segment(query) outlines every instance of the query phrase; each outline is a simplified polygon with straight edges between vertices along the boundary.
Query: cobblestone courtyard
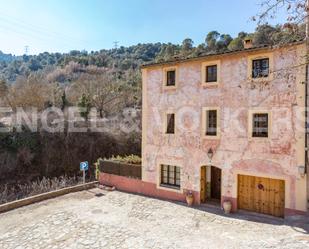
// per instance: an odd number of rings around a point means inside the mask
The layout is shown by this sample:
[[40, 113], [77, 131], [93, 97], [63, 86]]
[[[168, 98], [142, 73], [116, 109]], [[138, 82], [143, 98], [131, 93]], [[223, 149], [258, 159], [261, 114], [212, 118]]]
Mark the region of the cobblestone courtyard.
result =
[[243, 214], [232, 215], [227, 217], [212, 209], [206, 211], [190, 208], [179, 204], [118, 192], [107, 192], [97, 189], [67, 195], [12, 211], [0, 215], [0, 249], [12, 248], [16, 249], [29, 248], [70, 248], [74, 249], [85, 248], [200, 248], [309, 248], [308, 224], [287, 223], [280, 219], [270, 219]]

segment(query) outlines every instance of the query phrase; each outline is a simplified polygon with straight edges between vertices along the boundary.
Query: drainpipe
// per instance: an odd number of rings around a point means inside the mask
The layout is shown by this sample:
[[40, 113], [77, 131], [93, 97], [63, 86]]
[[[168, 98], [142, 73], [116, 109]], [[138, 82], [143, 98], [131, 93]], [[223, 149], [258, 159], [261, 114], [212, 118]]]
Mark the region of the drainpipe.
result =
[[[308, 161], [308, 134], [307, 130], [308, 122], [307, 123], [308, 116], [307, 111], [308, 113], [308, 75], [309, 71], [308, 66], [309, 66], [307, 62], [306, 63], [306, 68], [305, 85], [305, 174], [307, 173]], [[307, 50], [308, 50], [309, 45], [308, 42], [308, 38], [307, 40]], [[307, 56], [305, 57], [308, 57], [308, 52], [307, 52]], [[307, 61], [307, 58], [306, 59]]]
[[309, 66], [308, 62], [309, 58], [309, 0], [307, 0], [306, 3], [306, 47], [306, 54], [305, 58], [306, 62], [306, 66], [305, 85], [305, 173], [307, 173], [308, 161], [308, 134], [307, 130], [308, 122], [308, 98], [308, 80]]

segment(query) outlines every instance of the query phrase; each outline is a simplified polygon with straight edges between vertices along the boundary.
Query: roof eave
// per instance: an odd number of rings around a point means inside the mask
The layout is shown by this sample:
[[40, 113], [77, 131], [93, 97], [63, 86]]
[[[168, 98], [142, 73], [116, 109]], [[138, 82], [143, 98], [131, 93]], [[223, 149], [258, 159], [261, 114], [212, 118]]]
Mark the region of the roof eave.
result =
[[141, 66], [141, 69], [160, 66], [165, 66], [173, 64], [182, 63], [212, 58], [210, 57], [218, 57], [229, 56], [237, 54], [266, 50], [272, 50], [276, 49], [290, 46], [294, 46], [305, 43], [304, 39], [299, 41], [296, 41], [291, 43], [279, 45], [270, 46], [268, 45], [239, 50], [234, 51], [230, 51], [212, 54], [205, 55], [188, 58], [182, 59], [176, 59], [168, 61], [145, 64]]

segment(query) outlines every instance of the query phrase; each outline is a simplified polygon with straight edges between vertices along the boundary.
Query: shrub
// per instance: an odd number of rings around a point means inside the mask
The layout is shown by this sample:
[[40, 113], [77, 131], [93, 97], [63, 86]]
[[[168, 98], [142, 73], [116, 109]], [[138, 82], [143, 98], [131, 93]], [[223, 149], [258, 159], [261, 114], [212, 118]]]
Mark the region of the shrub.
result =
[[98, 180], [99, 178], [100, 168], [100, 164], [103, 160], [104, 159], [101, 158], [97, 159], [98, 160], [94, 163], [95, 167], [95, 179]]
[[117, 157], [113, 156], [107, 160], [122, 162], [122, 163], [135, 164], [141, 164], [142, 160], [140, 156], [131, 154], [132, 155], [128, 155], [122, 156], [119, 155], [115, 156]]
[[49, 179], [44, 177], [40, 180], [35, 181], [25, 184], [18, 184], [11, 186], [7, 184], [3, 185], [0, 185], [0, 204], [1, 204], [28, 197], [39, 194], [48, 192], [59, 189], [76, 185], [82, 183], [82, 179], [77, 177], [71, 177], [61, 176], [63, 177]]

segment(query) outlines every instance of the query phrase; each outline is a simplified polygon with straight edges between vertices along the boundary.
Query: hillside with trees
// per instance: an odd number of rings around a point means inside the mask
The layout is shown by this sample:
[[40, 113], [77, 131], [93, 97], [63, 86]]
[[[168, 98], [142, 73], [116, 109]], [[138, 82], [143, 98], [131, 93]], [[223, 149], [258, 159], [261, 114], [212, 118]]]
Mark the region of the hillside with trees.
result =
[[[1, 126], [11, 126], [12, 132], [0, 134], [0, 182], [9, 175], [14, 175], [16, 179], [11, 178], [12, 182], [17, 179], [31, 180], [45, 176], [73, 175], [78, 173], [79, 161], [88, 160], [92, 166], [97, 158], [121, 154], [140, 154], [141, 138], [140, 124], [141, 100], [141, 77], [140, 66], [145, 63], [167, 61], [177, 58], [187, 58], [222, 52], [238, 50], [243, 48], [243, 39], [249, 37], [253, 39], [254, 45], [275, 45], [287, 43], [305, 38], [305, 26], [291, 24], [272, 26], [265, 24], [258, 27], [254, 33], [240, 32], [237, 37], [212, 31], [205, 36], [205, 42], [195, 46], [193, 40], [189, 38], [184, 39], [182, 44], [160, 43], [137, 44], [133, 46], [114, 49], [87, 52], [74, 50], [69, 53], [43, 53], [36, 55], [26, 55], [20, 56], [8, 55], [0, 52], [0, 98], [2, 107], [8, 107], [12, 109], [14, 114], [20, 106], [29, 112], [34, 106], [39, 112], [43, 112], [46, 108], [57, 107], [65, 112], [69, 107], [76, 106], [81, 109], [80, 114], [87, 121], [90, 117], [91, 108], [95, 107], [98, 111], [98, 117], [104, 120], [104, 125], [108, 127], [104, 132], [97, 133], [93, 132], [69, 133], [67, 129], [67, 121], [62, 132], [52, 133], [45, 132], [39, 123], [38, 132], [32, 132], [26, 126], [16, 127], [11, 123], [6, 123], [6, 117], [3, 113], [0, 120]], [[118, 127], [128, 126], [127, 132]], [[22, 128], [22, 132], [17, 131]]]

